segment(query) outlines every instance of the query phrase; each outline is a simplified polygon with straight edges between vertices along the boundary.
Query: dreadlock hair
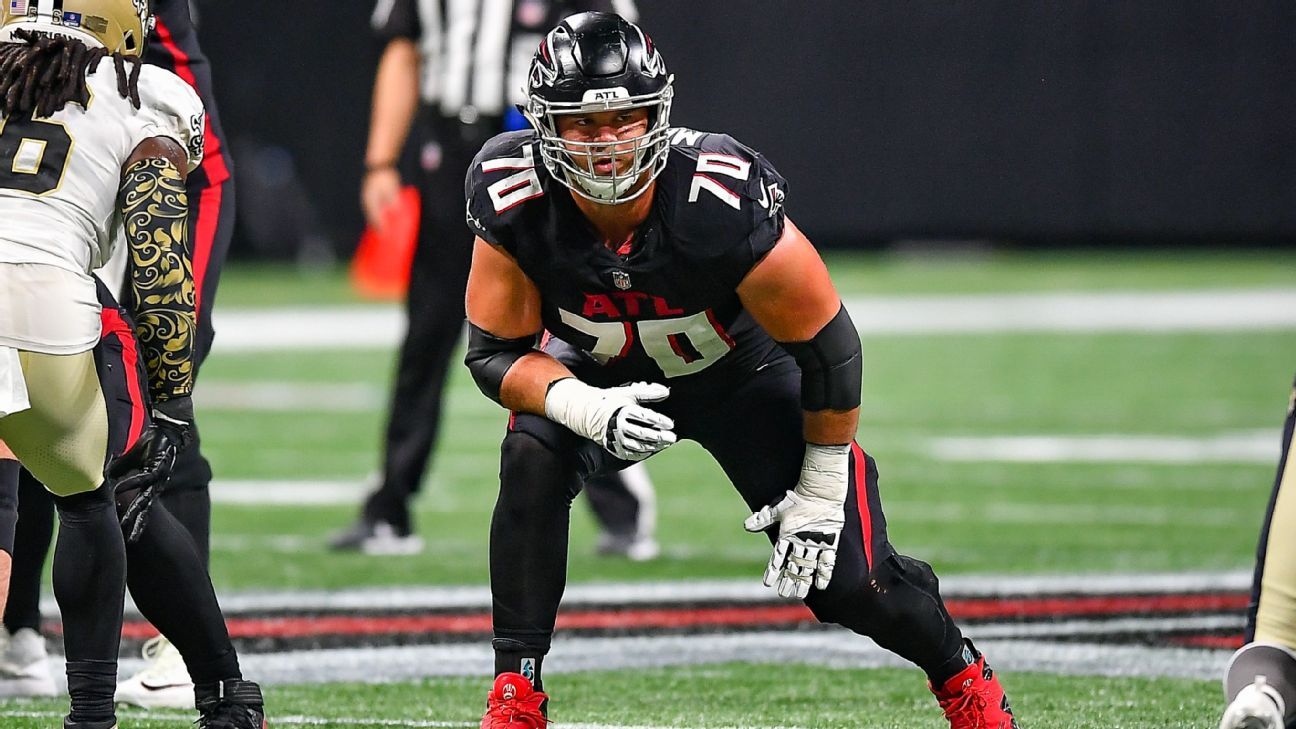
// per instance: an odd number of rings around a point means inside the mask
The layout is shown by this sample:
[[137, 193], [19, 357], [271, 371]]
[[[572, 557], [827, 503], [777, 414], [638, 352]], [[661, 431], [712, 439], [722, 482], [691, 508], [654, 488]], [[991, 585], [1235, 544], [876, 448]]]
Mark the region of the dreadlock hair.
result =
[[[0, 113], [7, 117], [47, 117], [62, 109], [69, 102], [85, 103], [89, 98], [86, 76], [97, 71], [101, 60], [111, 54], [104, 48], [91, 48], [78, 40], [48, 35], [33, 30], [20, 30], [13, 34], [18, 42], [0, 43]], [[138, 91], [141, 60], [111, 53], [114, 60], [120, 96], [129, 99], [137, 110], [141, 104]]]

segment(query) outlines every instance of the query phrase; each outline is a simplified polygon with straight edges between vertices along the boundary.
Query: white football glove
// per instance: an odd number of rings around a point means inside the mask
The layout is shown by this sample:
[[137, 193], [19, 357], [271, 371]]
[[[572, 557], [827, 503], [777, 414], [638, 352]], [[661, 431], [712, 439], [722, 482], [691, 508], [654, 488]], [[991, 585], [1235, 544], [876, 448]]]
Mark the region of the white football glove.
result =
[[832, 577], [840, 533], [845, 521], [844, 506], [848, 487], [849, 445], [830, 446], [807, 444], [799, 482], [776, 504], [764, 507], [747, 518], [743, 526], [750, 532], [762, 532], [778, 522], [779, 534], [763, 579], [765, 586], [776, 587], [780, 596], [806, 598], [812, 583], [818, 589], [826, 589]]
[[559, 380], [550, 385], [545, 401], [546, 416], [576, 433], [598, 443], [620, 460], [641, 461], [675, 443], [674, 422], [669, 418], [638, 403], [663, 401], [669, 394], [669, 388], [661, 384], [640, 382], [613, 388], [599, 388], [588, 385], [573, 377]]

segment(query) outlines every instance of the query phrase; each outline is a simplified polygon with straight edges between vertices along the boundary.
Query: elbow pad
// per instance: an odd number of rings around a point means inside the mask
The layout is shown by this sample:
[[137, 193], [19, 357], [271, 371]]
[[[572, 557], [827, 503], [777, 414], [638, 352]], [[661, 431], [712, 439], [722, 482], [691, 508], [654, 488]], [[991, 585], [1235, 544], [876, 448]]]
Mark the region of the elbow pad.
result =
[[847, 411], [858, 407], [861, 399], [862, 353], [859, 335], [843, 305], [836, 316], [808, 341], [781, 343], [797, 362], [802, 371], [801, 390], [802, 408], [808, 411], [834, 410]]
[[468, 322], [468, 345], [465, 359], [465, 363], [478, 387], [485, 395], [500, 404], [500, 393], [503, 380], [508, 371], [516, 361], [533, 350], [536, 340], [536, 335], [510, 339], [498, 337]]

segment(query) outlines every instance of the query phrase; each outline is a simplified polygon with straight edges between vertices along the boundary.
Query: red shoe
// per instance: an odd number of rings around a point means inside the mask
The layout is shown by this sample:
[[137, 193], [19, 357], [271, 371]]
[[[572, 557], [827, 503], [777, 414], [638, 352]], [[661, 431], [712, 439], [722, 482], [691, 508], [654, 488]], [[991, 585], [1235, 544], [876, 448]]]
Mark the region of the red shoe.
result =
[[488, 697], [488, 705], [487, 710], [481, 721], [481, 729], [546, 729], [547, 719], [542, 710], [542, 705], [548, 698], [546, 694], [535, 690], [527, 678], [517, 673], [503, 673], [496, 677], [493, 687]]
[[986, 662], [984, 656], [980, 656], [974, 663], [946, 681], [942, 688], [929, 687], [937, 698], [952, 729], [1020, 729], [1001, 685]]

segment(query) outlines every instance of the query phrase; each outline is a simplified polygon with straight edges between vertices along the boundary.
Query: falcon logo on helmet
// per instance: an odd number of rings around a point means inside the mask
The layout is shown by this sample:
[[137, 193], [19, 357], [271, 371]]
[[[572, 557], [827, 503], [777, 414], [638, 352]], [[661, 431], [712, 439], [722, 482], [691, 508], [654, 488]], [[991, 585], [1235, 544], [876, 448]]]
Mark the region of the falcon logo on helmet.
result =
[[[673, 77], [667, 72], [665, 62], [646, 34], [636, 25], [612, 13], [588, 12], [569, 17], [545, 37], [533, 58], [526, 91], [528, 99], [524, 113], [537, 132], [541, 159], [554, 178], [578, 195], [598, 203], [617, 204], [638, 198], [665, 167], [670, 147], [669, 126]], [[564, 140], [559, 134], [556, 116], [642, 108], [648, 109], [648, 128], [645, 134], [617, 145], [618, 154], [623, 154], [621, 144], [632, 145], [633, 162], [626, 171], [614, 165], [610, 174], [596, 174], [595, 161], [600, 154], [606, 155], [607, 143]]]
[[549, 44], [549, 37], [542, 40], [531, 68], [528, 89], [546, 86], [553, 86], [557, 79], [558, 75], [557, 69], [554, 65], [548, 50]]
[[[22, 0], [18, 2], [8, 0], [0, 4], [0, 42], [9, 42], [15, 39], [14, 33], [23, 30], [76, 40], [92, 48], [104, 48], [113, 53], [135, 58], [142, 54], [147, 37], [152, 30], [155, 22], [150, 10], [148, 0]], [[74, 17], [76, 23], [67, 22]]]

